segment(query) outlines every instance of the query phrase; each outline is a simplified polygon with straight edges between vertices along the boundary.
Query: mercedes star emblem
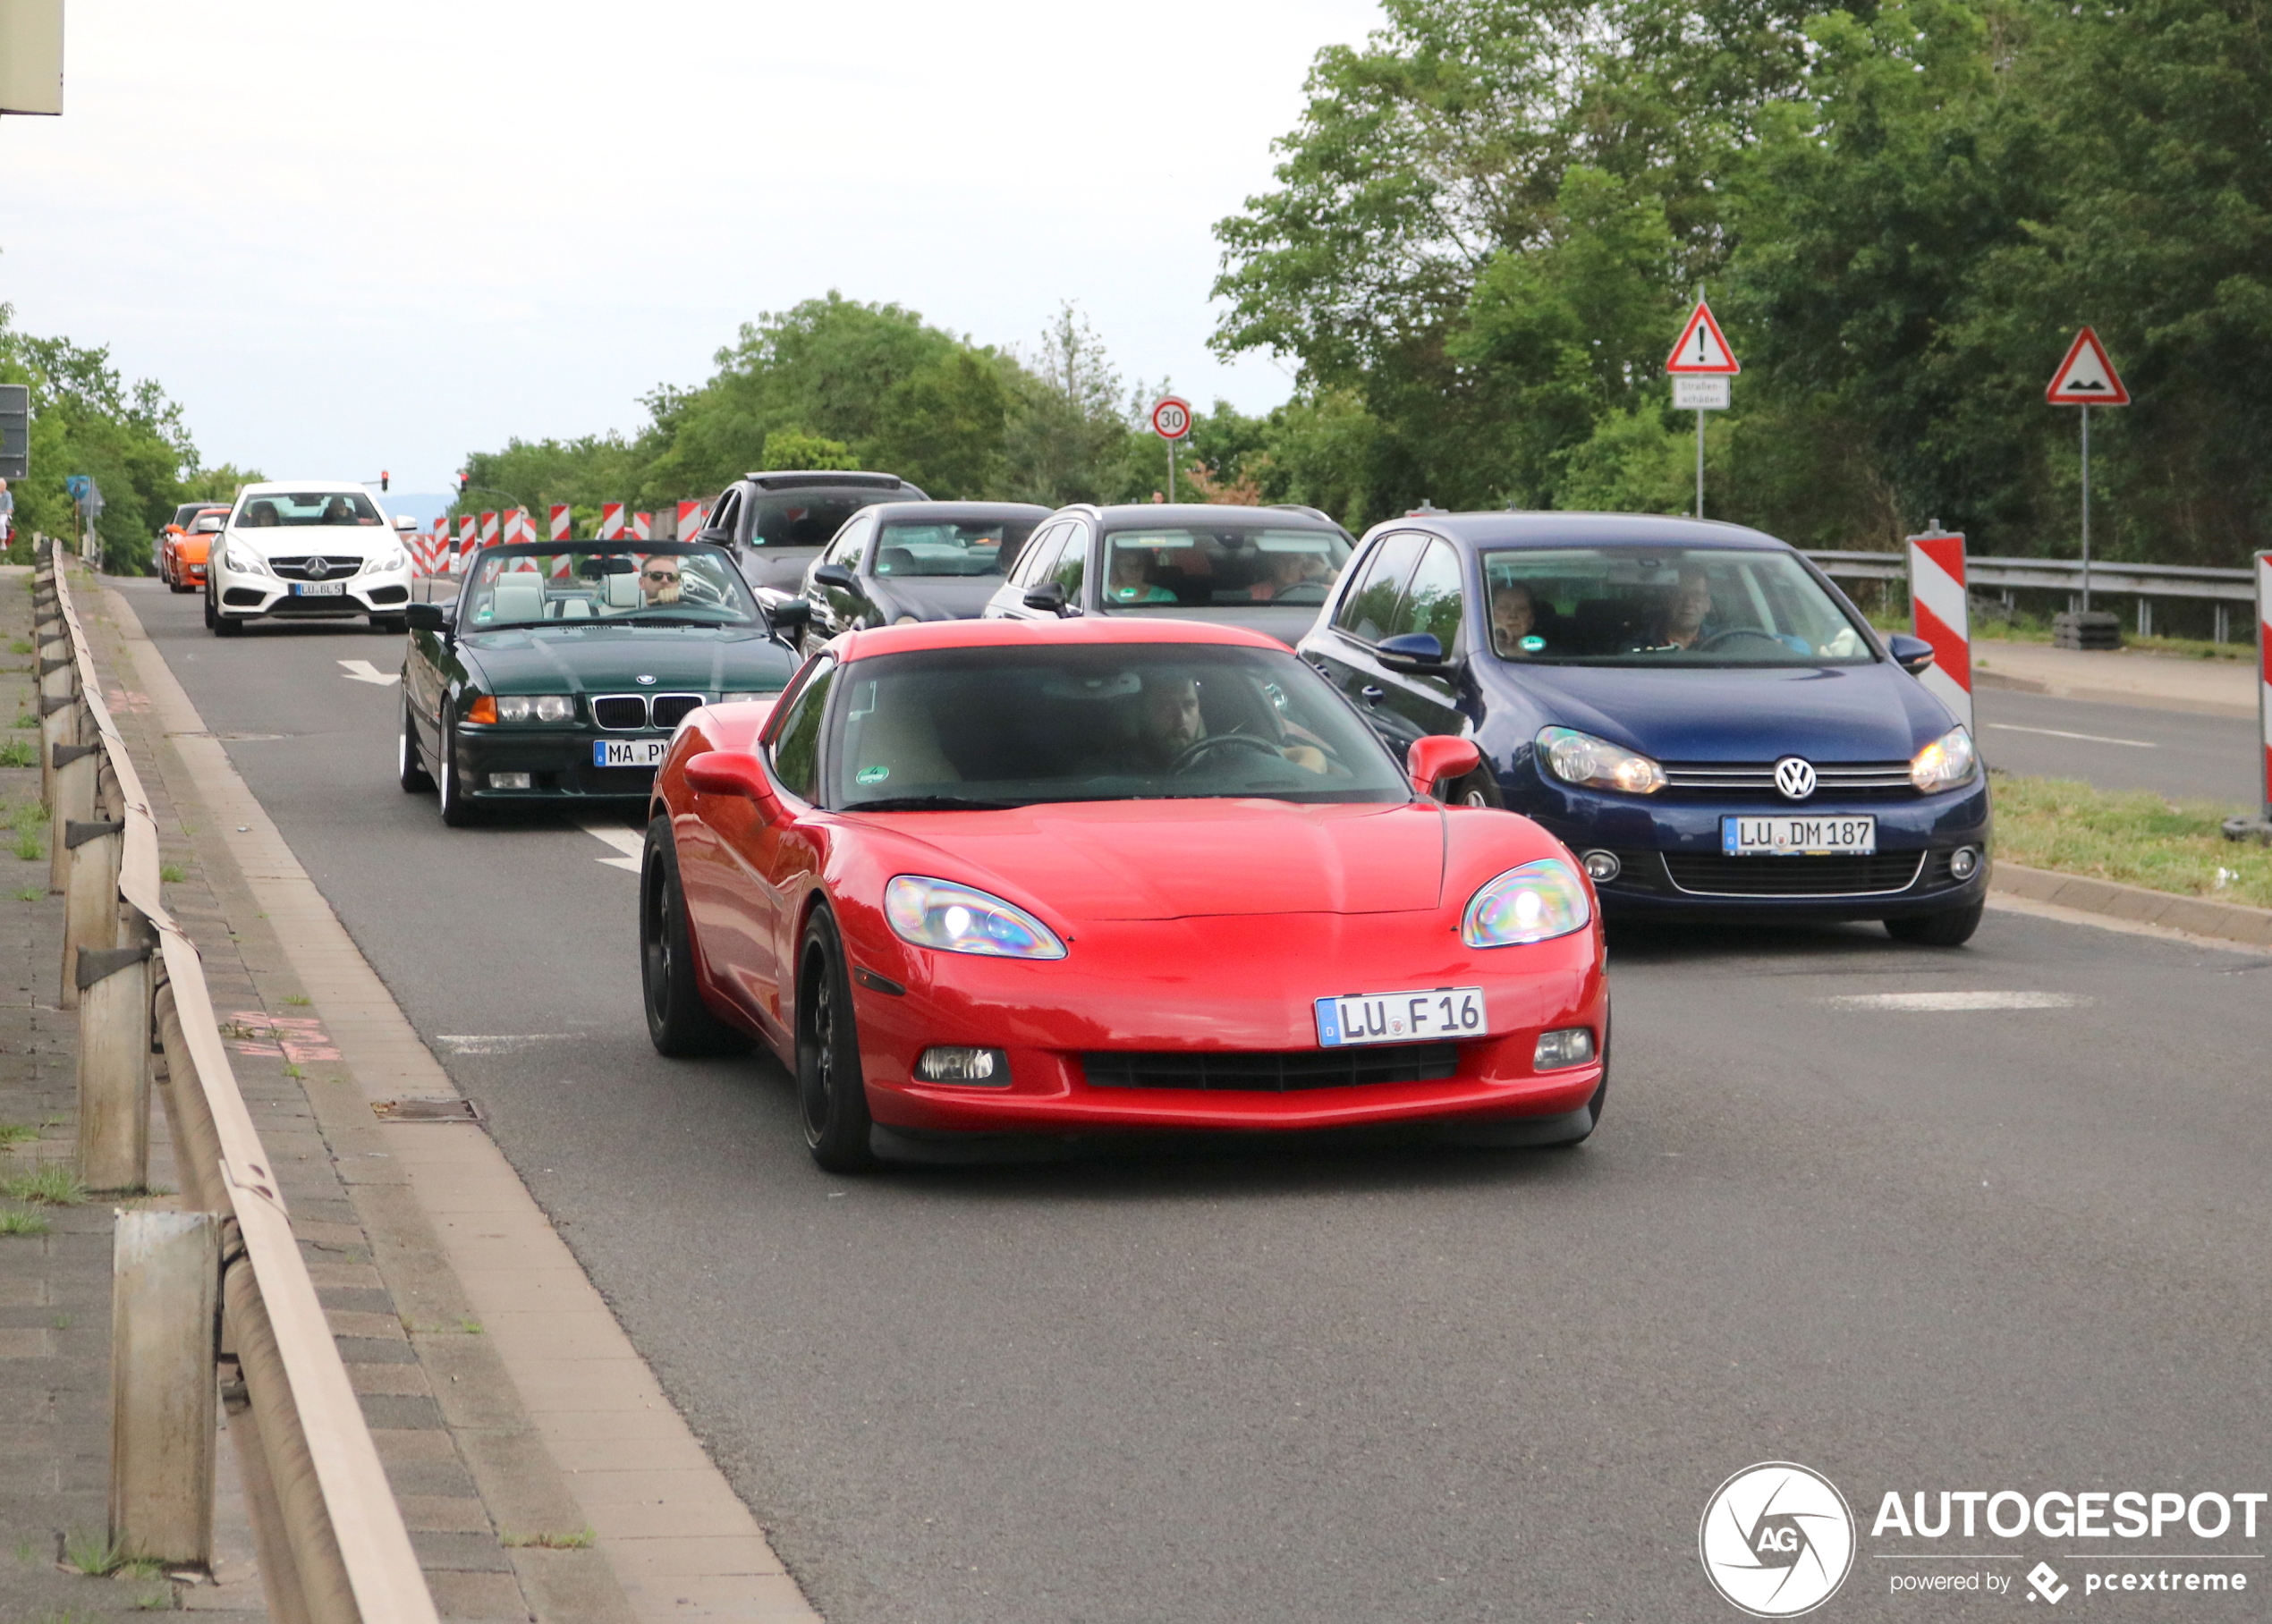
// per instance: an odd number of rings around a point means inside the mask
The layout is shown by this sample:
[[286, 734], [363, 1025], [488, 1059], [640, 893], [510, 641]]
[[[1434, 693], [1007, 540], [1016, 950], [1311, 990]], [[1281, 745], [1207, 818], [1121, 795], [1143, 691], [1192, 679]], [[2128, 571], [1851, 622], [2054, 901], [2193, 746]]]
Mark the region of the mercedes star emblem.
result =
[[1812, 765], [1805, 759], [1794, 756], [1782, 758], [1776, 763], [1774, 772], [1776, 785], [1780, 793], [1789, 800], [1799, 801], [1810, 798], [1817, 787], [1817, 773]]
[[303, 572], [307, 578], [312, 580], [319, 580], [326, 577], [331, 570], [326, 559], [319, 555], [309, 558], [305, 564]]

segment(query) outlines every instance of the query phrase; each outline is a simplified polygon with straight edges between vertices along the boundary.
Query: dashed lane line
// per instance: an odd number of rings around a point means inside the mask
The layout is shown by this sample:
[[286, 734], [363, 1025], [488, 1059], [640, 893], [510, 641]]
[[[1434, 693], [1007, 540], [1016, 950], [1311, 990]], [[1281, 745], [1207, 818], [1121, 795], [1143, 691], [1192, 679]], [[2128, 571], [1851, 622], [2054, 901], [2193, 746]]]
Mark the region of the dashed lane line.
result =
[[2088, 995], [2035, 991], [1941, 991], [1844, 995], [1827, 998], [1822, 1002], [1833, 1008], [1853, 1011], [1911, 1012], [1963, 1012], [2072, 1009], [2088, 1006], [2095, 1001]]
[[1993, 729], [2082, 741], [2132, 748], [2158, 749], [2158, 743], [2079, 732], [2001, 723], [1988, 723], [1987, 726]]

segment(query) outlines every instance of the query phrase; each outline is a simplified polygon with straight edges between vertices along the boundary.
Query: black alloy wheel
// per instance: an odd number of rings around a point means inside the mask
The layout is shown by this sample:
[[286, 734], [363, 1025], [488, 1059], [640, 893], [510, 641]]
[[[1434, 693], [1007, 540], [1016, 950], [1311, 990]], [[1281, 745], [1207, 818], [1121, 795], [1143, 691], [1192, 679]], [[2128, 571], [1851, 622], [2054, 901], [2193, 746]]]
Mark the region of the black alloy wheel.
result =
[[650, 1042], [665, 1057], [686, 1058], [738, 1053], [749, 1048], [750, 1037], [717, 1018], [703, 1002], [697, 985], [693, 946], [670, 824], [666, 816], [657, 816], [648, 827], [640, 878], [640, 943], [643, 999]]
[[217, 622], [214, 591], [209, 587], [203, 598], [203, 613], [204, 624], [208, 630], [214, 630]]
[[1906, 944], [1951, 949], [1964, 944], [1974, 934], [1983, 917], [1985, 902], [1977, 902], [1970, 906], [1930, 914], [1884, 919], [1885, 929], [1895, 940]]
[[435, 781], [423, 764], [410, 700], [406, 692], [404, 698], [398, 740], [398, 774], [401, 786], [405, 792], [420, 793], [433, 791]]
[[476, 822], [477, 811], [466, 792], [458, 763], [454, 729], [445, 723], [443, 730], [438, 776], [441, 816], [445, 825], [454, 828], [465, 827]]
[[797, 963], [796, 1080], [806, 1142], [815, 1162], [828, 1172], [854, 1173], [876, 1164], [869, 1140], [870, 1121], [860, 1057], [850, 979], [838, 931], [828, 911], [817, 909], [802, 935]]

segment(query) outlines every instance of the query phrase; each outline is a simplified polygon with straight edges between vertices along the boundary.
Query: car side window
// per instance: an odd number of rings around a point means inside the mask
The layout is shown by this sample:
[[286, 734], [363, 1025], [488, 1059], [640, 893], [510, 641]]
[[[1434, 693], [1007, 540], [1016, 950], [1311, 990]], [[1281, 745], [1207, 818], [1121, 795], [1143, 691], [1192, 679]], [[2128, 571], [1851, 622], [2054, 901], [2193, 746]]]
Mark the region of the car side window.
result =
[[1362, 642], [1374, 643], [1392, 635], [1403, 586], [1428, 537], [1410, 532], [1391, 534], [1379, 539], [1362, 564], [1362, 574], [1345, 594], [1334, 619], [1335, 629]]
[[836, 563], [856, 571], [867, 538], [873, 527], [869, 516], [863, 513], [850, 519], [824, 553], [818, 562]]
[[808, 802], [818, 800], [821, 726], [827, 698], [836, 671], [832, 661], [814, 673], [802, 687], [769, 750], [773, 769], [784, 789]]
[[1088, 552], [1088, 528], [1077, 521], [1068, 525], [1056, 558], [1051, 566], [1051, 579], [1063, 588], [1068, 604], [1077, 605], [1081, 603]]
[[708, 521], [705, 529], [725, 532], [731, 537], [738, 524], [742, 504], [739, 489], [729, 487]]
[[1056, 548], [1069, 525], [1064, 520], [1048, 526], [1030, 540], [1020, 554], [1011, 578], [1013, 583], [1022, 588], [1030, 588], [1036, 584], [1044, 570], [1054, 563]]
[[1463, 587], [1460, 560], [1455, 547], [1441, 538], [1430, 538], [1399, 603], [1389, 636], [1422, 633], [1434, 635], [1447, 656], [1456, 649], [1463, 616]]

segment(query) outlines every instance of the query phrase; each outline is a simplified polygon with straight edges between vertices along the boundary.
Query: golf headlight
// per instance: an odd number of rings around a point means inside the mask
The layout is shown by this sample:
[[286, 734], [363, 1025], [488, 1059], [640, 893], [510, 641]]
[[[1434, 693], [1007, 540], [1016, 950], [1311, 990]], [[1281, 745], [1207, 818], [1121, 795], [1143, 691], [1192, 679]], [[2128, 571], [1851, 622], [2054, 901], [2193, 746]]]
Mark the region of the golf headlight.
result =
[[506, 723], [564, 723], [573, 720], [575, 707], [572, 698], [561, 695], [498, 697], [496, 702], [497, 720]]
[[1971, 780], [1977, 768], [1977, 753], [1968, 731], [1961, 724], [1924, 748], [1913, 757], [1910, 771], [1912, 782], [1920, 791], [1930, 792], [1953, 787]]
[[1530, 862], [1496, 876], [1475, 892], [1462, 917], [1462, 940], [1471, 948], [1488, 948], [1540, 942], [1575, 932], [1590, 923], [1591, 908], [1584, 884], [1568, 865], [1556, 858]]
[[963, 953], [1036, 960], [1064, 959], [1066, 948], [1042, 922], [1006, 901], [972, 887], [922, 875], [897, 875], [887, 884], [885, 897], [886, 914], [895, 934], [912, 944]]
[[258, 555], [250, 549], [230, 541], [223, 549], [224, 562], [228, 570], [234, 573], [258, 575], [267, 574], [265, 566]]
[[1564, 727], [1552, 726], [1541, 729], [1535, 742], [1548, 772], [1555, 777], [1571, 784], [1637, 794], [1650, 794], [1664, 787], [1666, 779], [1662, 767], [1651, 758], [1590, 734]]

